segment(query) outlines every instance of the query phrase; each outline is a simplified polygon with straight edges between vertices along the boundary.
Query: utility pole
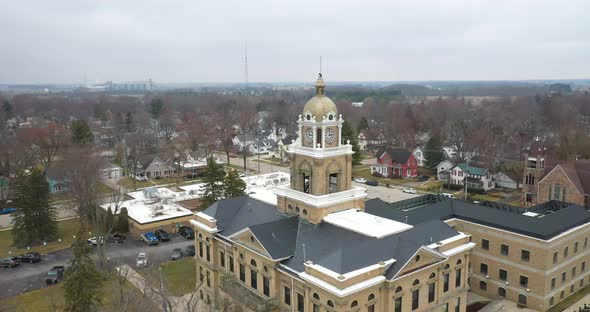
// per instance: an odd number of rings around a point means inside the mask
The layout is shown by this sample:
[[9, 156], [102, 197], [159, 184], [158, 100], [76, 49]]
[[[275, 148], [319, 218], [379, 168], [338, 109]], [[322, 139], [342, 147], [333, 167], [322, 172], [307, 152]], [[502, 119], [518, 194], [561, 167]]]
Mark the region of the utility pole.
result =
[[466, 162], [467, 168], [464, 180], [465, 182], [465, 192], [464, 199], [467, 200], [467, 182], [468, 182], [467, 180], [469, 172], [469, 158], [466, 158]]

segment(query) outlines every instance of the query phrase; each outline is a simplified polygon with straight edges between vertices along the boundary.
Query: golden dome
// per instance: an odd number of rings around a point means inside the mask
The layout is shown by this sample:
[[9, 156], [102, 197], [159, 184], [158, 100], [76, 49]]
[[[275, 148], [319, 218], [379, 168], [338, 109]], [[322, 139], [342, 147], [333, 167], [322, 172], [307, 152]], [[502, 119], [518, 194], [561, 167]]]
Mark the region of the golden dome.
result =
[[308, 114], [316, 117], [316, 122], [321, 122], [324, 116], [326, 116], [330, 113], [334, 114], [335, 119], [337, 115], [337, 108], [335, 104], [329, 97], [325, 96], [325, 84], [322, 77], [320, 73], [315, 85], [316, 91], [316, 95], [309, 100], [305, 105], [303, 111], [303, 116], [305, 120], [308, 120], [307, 117]]

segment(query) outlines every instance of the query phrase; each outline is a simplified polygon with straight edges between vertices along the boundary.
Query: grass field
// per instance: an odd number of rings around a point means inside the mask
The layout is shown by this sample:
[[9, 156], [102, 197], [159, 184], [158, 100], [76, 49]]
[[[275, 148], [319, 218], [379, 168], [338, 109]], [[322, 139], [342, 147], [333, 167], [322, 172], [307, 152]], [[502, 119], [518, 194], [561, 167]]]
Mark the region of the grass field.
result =
[[364, 178], [367, 180], [373, 180], [378, 181], [380, 185], [384, 185], [383, 186], [387, 184], [392, 185], [400, 185], [402, 184], [414, 180], [403, 179], [399, 179], [383, 178], [375, 177], [371, 174], [370, 169], [369, 167], [360, 167], [362, 168], [357, 168], [353, 169], [352, 176], [354, 178]]
[[[61, 221], [58, 221], [58, 236], [61, 240], [61, 242], [58, 241], [48, 242], [47, 245], [33, 246], [28, 251], [26, 248], [20, 249], [16, 248], [13, 244], [13, 240], [11, 230], [6, 230], [0, 231], [0, 257], [7, 257], [11, 251], [11, 255], [18, 255], [23, 254], [29, 251], [39, 252], [39, 253], [43, 254], [63, 249], [70, 247], [73, 241], [73, 235], [77, 234], [81, 225], [78, 217]], [[85, 238], [92, 236], [85, 231], [84, 234]]]
[[[65, 303], [63, 283], [57, 285], [22, 294], [14, 297], [0, 300], [0, 311], [13, 312], [26, 312], [30, 311], [41, 312], [45, 312], [64, 311]], [[110, 277], [103, 282], [101, 292], [103, 311], [113, 311], [113, 303], [119, 299], [117, 290], [119, 289], [118, 282], [115, 277]], [[133, 295], [137, 298], [142, 296], [137, 289], [125, 282], [124, 289], [125, 293]]]
[[[196, 282], [196, 268], [194, 259], [191, 257], [186, 257], [180, 260], [168, 262], [161, 265], [164, 283], [169, 294], [175, 296], [180, 296], [195, 290]], [[149, 281], [151, 285], [156, 285], [156, 288], [160, 283], [159, 267], [156, 267], [137, 271], [141, 274]]]

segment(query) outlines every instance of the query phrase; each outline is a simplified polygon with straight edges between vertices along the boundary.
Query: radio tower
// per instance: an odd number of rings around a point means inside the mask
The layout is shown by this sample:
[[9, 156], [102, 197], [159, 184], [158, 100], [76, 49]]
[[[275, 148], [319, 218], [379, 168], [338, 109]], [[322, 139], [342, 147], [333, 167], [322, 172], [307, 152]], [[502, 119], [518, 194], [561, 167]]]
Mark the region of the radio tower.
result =
[[248, 73], [248, 51], [247, 40], [245, 43], [245, 54], [244, 63], [245, 69], [244, 67], [245, 77], [245, 87], [247, 91], [249, 86]]

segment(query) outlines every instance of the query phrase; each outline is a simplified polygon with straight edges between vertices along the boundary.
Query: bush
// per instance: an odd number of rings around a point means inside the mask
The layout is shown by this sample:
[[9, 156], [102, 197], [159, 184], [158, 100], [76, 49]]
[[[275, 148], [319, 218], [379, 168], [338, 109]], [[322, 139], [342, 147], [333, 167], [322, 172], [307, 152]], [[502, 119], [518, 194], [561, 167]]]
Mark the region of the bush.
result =
[[374, 177], [382, 178], [383, 176], [382, 174], [376, 171], [375, 170], [372, 174], [373, 178]]

